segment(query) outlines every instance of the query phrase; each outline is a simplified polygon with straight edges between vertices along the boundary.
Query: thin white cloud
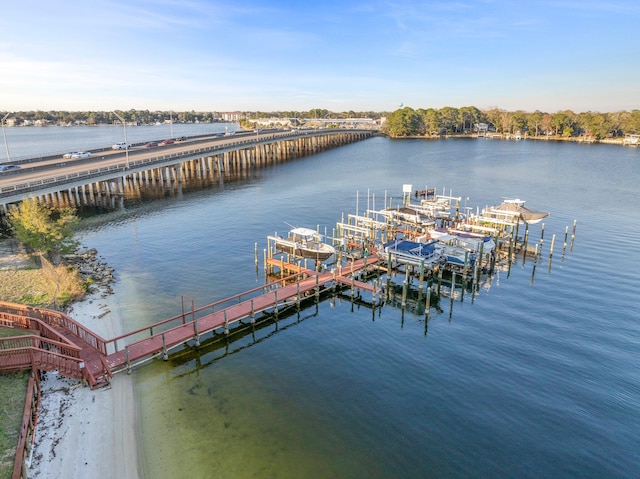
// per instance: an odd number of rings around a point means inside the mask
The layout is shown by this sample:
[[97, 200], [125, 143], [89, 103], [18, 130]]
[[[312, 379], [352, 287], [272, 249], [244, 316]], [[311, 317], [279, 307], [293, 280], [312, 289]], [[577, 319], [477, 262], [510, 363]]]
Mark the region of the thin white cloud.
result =
[[[195, 0], [69, 0], [62, 2], [38, 1], [16, 2], [0, 18], [3, 41], [0, 46], [0, 108], [33, 109], [84, 105], [83, 110], [102, 105], [143, 108], [196, 109], [301, 109], [342, 104], [347, 111], [351, 103], [392, 110], [402, 101], [417, 108], [462, 102], [473, 105], [514, 103], [531, 101], [572, 103], [574, 109], [595, 109], [594, 105], [627, 101], [630, 110], [640, 102], [640, 93], [622, 82], [639, 76], [622, 52], [636, 51], [640, 46], [636, 32], [640, 6], [627, 0], [618, 2], [536, 1], [525, 4], [503, 0], [466, 1], [380, 0], [324, 4], [303, 2]], [[582, 33], [599, 28], [597, 36]], [[614, 97], [616, 91], [624, 91], [626, 96]], [[590, 90], [593, 95], [573, 94]], [[611, 72], [606, 79], [600, 72]]]

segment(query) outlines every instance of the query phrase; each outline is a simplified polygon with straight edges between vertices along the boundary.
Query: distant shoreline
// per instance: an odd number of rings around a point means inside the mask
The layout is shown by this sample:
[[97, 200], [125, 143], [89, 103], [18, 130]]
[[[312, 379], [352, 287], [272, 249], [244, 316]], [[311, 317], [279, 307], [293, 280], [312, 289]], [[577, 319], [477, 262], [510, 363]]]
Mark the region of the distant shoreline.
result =
[[475, 133], [471, 134], [456, 134], [436, 135], [432, 136], [426, 135], [398, 136], [390, 136], [388, 137], [395, 140], [410, 139], [423, 139], [428, 140], [451, 139], [465, 139], [495, 141], [525, 141], [529, 140], [540, 141], [546, 141], [569, 142], [593, 144], [610, 144], [624, 146], [624, 138], [615, 138], [597, 139], [585, 137], [537, 136], [524, 136], [520, 139], [516, 140], [513, 134], [507, 134], [493, 133], [494, 137], [480, 137]]

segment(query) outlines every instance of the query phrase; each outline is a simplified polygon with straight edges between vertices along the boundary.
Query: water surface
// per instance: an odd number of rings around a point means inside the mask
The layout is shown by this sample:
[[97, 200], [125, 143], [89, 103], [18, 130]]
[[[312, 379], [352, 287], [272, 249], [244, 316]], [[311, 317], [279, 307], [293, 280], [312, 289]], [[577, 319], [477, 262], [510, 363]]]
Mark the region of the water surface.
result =
[[[400, 200], [403, 183], [459, 195], [471, 207], [499, 204], [504, 197], [522, 197], [532, 208], [552, 212], [545, 222], [545, 252], [533, 275], [533, 261], [517, 262], [509, 271], [500, 271], [473, 297], [444, 302], [428, 318], [387, 305], [375, 312], [342, 299], [328, 300], [227, 344], [145, 366], [134, 371], [142, 416], [141, 429], [146, 477], [201, 478], [364, 478], [479, 478], [494, 477], [631, 478], [640, 476], [640, 364], [638, 350], [640, 331], [636, 313], [640, 265], [637, 242], [640, 231], [640, 150], [614, 146], [528, 141], [447, 140], [431, 141], [375, 138], [251, 173], [251, 177], [165, 199], [127, 205], [125, 210], [87, 220], [80, 237], [118, 271], [115, 289], [128, 331], [178, 313], [183, 293], [202, 305], [264, 284], [262, 269], [254, 267], [254, 247], [266, 248], [266, 236], [295, 225], [330, 229], [346, 214]], [[576, 220], [578, 229], [573, 250], [561, 252], [565, 229]], [[555, 256], [549, 272], [548, 247], [553, 234], [557, 235]], [[532, 228], [532, 237], [539, 237], [540, 225]]]

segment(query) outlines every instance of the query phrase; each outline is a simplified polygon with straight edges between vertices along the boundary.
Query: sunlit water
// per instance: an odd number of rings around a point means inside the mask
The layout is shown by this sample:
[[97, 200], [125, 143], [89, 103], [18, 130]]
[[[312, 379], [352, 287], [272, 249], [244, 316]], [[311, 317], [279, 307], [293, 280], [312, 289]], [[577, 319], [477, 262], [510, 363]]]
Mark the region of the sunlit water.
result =
[[[294, 225], [332, 229], [341, 216], [400, 199], [402, 184], [451, 190], [472, 208], [501, 203], [503, 197], [522, 197], [532, 208], [552, 212], [545, 220], [545, 253], [534, 271], [530, 259], [496, 274], [475, 298], [443, 300], [425, 325], [424, 317], [386, 305], [376, 312], [343, 299], [327, 300], [229, 343], [134, 369], [141, 419], [144, 477], [199, 478], [490, 478], [631, 478], [640, 476], [640, 329], [636, 309], [639, 296], [640, 150], [615, 146], [475, 140], [399, 141], [375, 138], [252, 173], [253, 178], [142, 204], [85, 221], [81, 242], [94, 248], [119, 273], [115, 288], [128, 331], [179, 313], [183, 293], [202, 305], [264, 284], [262, 269], [254, 266], [254, 245], [266, 248], [266, 236]], [[575, 245], [561, 254], [565, 228], [577, 221]], [[557, 239], [549, 273], [549, 242], [555, 233]], [[532, 228], [532, 237], [538, 239], [541, 225]]]
[[[115, 124], [111, 125], [67, 127], [4, 127], [3, 132], [3, 143], [0, 149], [0, 163], [10, 159], [14, 161], [33, 157], [55, 155], [61, 155], [66, 152], [90, 150], [107, 147], [124, 140], [125, 130], [122, 125]], [[198, 135], [229, 131], [234, 131], [239, 128], [237, 124], [219, 123], [205, 123], [201, 124], [165, 124], [154, 126], [126, 126], [127, 143], [133, 144], [182, 136]]]

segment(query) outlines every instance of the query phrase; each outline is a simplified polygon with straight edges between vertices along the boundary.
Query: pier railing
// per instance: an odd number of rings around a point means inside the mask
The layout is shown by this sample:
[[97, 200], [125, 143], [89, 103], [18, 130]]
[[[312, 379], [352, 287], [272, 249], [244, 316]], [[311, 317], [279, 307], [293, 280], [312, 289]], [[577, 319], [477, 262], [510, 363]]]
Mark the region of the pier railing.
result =
[[106, 340], [91, 331], [65, 314], [57, 311], [4, 302], [0, 302], [0, 312], [8, 313], [17, 316], [21, 316], [27, 318], [38, 319], [50, 326], [63, 328], [68, 331], [76, 337], [82, 340], [104, 355], [107, 354]]
[[34, 433], [37, 421], [40, 398], [40, 383], [38, 375], [36, 371], [32, 370], [29, 377], [22, 423], [20, 427], [18, 443], [16, 449], [12, 479], [26, 479], [29, 477], [26, 463], [27, 457], [30, 453], [31, 449], [34, 445]]
[[[275, 290], [288, 283], [308, 276], [313, 271], [302, 271], [289, 276], [220, 300], [197, 308], [195, 308], [193, 301], [186, 296], [182, 296], [182, 313], [172, 317], [118, 336], [107, 341], [107, 346], [110, 351], [118, 352], [124, 348], [127, 344], [145, 339], [196, 320], [212, 313], [225, 309], [224, 305], [230, 307], [241, 302], [251, 296], [257, 296]], [[185, 298], [189, 299], [191, 303], [191, 309], [185, 309]]]

